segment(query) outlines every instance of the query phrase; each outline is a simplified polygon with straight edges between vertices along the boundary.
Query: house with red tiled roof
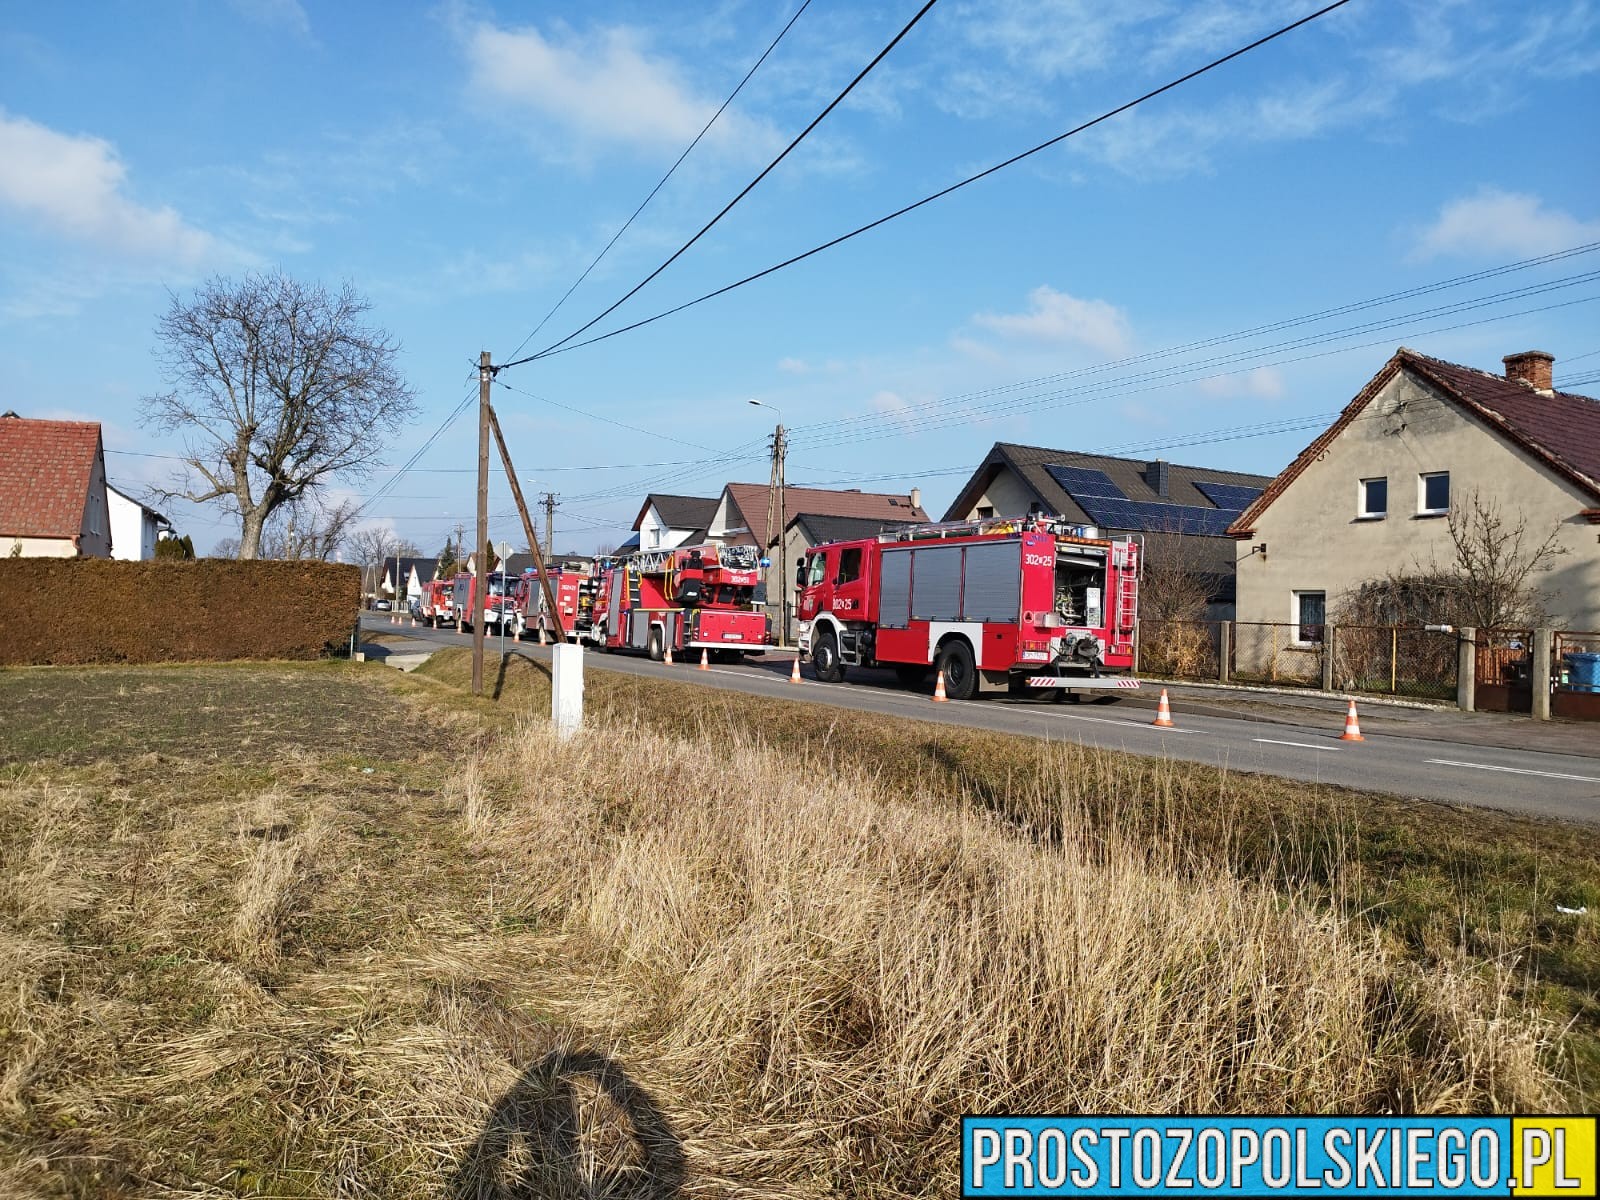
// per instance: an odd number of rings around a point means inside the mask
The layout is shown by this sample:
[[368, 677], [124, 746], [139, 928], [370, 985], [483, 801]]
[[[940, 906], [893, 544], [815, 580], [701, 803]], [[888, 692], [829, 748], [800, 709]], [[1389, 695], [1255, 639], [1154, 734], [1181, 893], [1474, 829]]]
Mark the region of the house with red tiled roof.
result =
[[783, 488], [781, 509], [776, 490], [765, 484], [729, 483], [724, 488], [706, 531], [709, 539], [723, 543], [756, 545], [772, 560], [764, 581], [767, 595], [775, 598], [781, 590], [787, 592], [787, 611], [791, 618], [794, 604], [795, 562], [812, 544], [809, 523], [796, 519], [802, 517], [854, 518], [857, 529], [877, 523], [887, 530], [898, 528], [909, 522], [926, 522], [929, 516], [922, 508], [919, 488], [907, 493], [873, 493], [857, 489], [837, 490], [790, 486]]
[[0, 555], [31, 557], [110, 557], [112, 542], [101, 430], [99, 423], [25, 419], [10, 411], [0, 416]]
[[1503, 374], [1450, 363], [1401, 347], [1345, 408], [1335, 422], [1298, 455], [1228, 529], [1237, 545], [1237, 617], [1242, 622], [1288, 623], [1290, 643], [1315, 650], [1323, 639], [1323, 625], [1342, 599], [1373, 579], [1456, 568], [1449, 517], [1477, 499], [1491, 504], [1512, 527], [1523, 523], [1535, 546], [1553, 532], [1558, 553], [1531, 582], [1558, 628], [1600, 632], [1600, 400], [1554, 389], [1554, 357], [1539, 350], [1505, 356]]

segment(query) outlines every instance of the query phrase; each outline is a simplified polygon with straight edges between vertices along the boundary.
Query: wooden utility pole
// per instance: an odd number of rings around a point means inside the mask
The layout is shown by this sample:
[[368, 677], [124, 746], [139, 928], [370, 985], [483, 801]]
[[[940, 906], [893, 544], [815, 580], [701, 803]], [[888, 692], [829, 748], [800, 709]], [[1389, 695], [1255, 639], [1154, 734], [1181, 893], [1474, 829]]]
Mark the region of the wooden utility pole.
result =
[[493, 375], [490, 352], [486, 350], [480, 354], [479, 441], [478, 464], [476, 558], [475, 611], [470, 614], [472, 623], [472, 690], [475, 695], [483, 695], [484, 611], [487, 606], [487, 578], [489, 570], [485, 552], [488, 536], [489, 442], [490, 430], [490, 390]]
[[[777, 589], [778, 618], [776, 630], [779, 645], [787, 644], [788, 625], [787, 612], [787, 574], [784, 532], [786, 524], [785, 471], [786, 431], [780, 421], [775, 430], [772, 443], [772, 459], [769, 480], [769, 499], [767, 515], [767, 545], [764, 549], [769, 555], [773, 554], [774, 538], [776, 545]], [[769, 593], [768, 602], [773, 602]]]
[[540, 579], [547, 609], [554, 621], [559, 641], [565, 642], [566, 635], [560, 611], [550, 584], [549, 575], [534, 529], [533, 523], [522, 493], [519, 482], [496, 416], [491, 406], [487, 406], [488, 421], [501, 457], [513, 497], [522, 521]]
[[544, 549], [549, 555], [554, 556], [553, 533], [553, 515], [559, 495], [550, 491], [543, 494], [542, 500], [545, 516], [545, 536]]

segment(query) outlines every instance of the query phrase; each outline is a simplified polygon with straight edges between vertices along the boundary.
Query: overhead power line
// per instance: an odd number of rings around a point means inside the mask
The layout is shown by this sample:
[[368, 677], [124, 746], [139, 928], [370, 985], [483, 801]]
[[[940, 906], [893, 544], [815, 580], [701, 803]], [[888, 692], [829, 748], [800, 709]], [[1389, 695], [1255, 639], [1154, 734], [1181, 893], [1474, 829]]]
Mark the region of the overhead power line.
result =
[[901, 41], [933, 7], [937, 0], [927, 0], [920, 9], [851, 81], [770, 163], [735, 195], [712, 219], [649, 274], [612, 305], [573, 332], [536, 354], [498, 365], [501, 370], [545, 357], [603, 320], [657, 277], [707, 233], [758, 185], [818, 126]]
[[507, 357], [515, 357], [534, 338], [584, 281], [650, 203], [742, 90], [809, 6], [811, 0], [803, 0], [799, 8], [746, 73], [724, 101], [644, 199], [550, 310]]
[[[573, 344], [566, 344], [600, 321], [668, 265], [664, 265], [604, 313], [571, 334], [534, 355], [501, 365], [509, 367], [585, 347], [648, 325], [759, 280], [855, 238], [925, 206], [1056, 145], [1221, 66], [1344, 6], [1351, 0], [1337, 0], [1300, 19], [1047, 140], [862, 226], [732, 283], [635, 322]], [[673, 258], [688, 248], [686, 244]]]
[[[1554, 252], [1377, 296], [1186, 343], [1098, 364], [905, 406], [892, 414], [897, 421], [924, 412], [1083, 377], [1111, 374], [1136, 366], [1339, 317], [1553, 263], [1600, 250], [1600, 240]], [[802, 435], [835, 427], [882, 423], [886, 418], [882, 412], [874, 411], [793, 426], [791, 432]], [[1563, 360], [1568, 363], [1589, 356], [1585, 354]]]

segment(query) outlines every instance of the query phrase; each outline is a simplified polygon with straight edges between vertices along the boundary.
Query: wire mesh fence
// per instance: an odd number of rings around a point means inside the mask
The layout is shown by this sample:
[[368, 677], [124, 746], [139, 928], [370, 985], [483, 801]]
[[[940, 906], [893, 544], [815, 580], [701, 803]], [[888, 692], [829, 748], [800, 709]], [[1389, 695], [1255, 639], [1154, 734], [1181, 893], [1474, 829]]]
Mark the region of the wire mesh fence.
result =
[[1319, 688], [1323, 683], [1323, 658], [1326, 651], [1324, 626], [1302, 626], [1278, 623], [1233, 622], [1232, 630], [1230, 676], [1239, 682], [1298, 687]]
[[1419, 698], [1446, 700], [1456, 698], [1460, 644], [1454, 632], [1392, 626], [1367, 626], [1339, 625], [1331, 629], [1333, 645], [1333, 684], [1337, 689]]
[[[1390, 626], [1299, 625], [1269, 622], [1147, 621], [1140, 624], [1138, 672], [1146, 675], [1180, 680], [1233, 681], [1247, 684], [1361, 692], [1440, 700], [1456, 698], [1459, 642], [1454, 632]], [[1228, 671], [1220, 670], [1225, 647]]]
[[1141, 623], [1139, 631], [1139, 672], [1167, 678], [1214, 681], [1219, 680], [1219, 655], [1222, 643], [1221, 622], [1190, 620], [1152, 620]]

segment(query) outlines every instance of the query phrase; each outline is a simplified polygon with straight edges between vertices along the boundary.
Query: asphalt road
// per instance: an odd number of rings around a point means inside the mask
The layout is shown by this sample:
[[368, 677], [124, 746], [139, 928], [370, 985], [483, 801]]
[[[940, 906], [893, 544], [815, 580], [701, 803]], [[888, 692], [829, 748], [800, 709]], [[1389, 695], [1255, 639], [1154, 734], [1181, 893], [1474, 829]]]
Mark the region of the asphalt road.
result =
[[[1176, 728], [1153, 726], [1154, 695], [1076, 704], [992, 696], [974, 702], [933, 704], [928, 693], [904, 691], [889, 671], [852, 671], [844, 684], [821, 684], [803, 667], [804, 683], [790, 683], [792, 656], [774, 654], [736, 666], [718, 664], [703, 672], [691, 663], [657, 664], [642, 656], [588, 652], [585, 668], [659, 677], [707, 687], [1035, 737], [1064, 740], [1150, 756], [1162, 756], [1313, 782], [1420, 798], [1493, 807], [1533, 815], [1600, 824], [1600, 729], [1590, 738], [1586, 729], [1570, 738], [1571, 754], [1486, 744], [1465, 725], [1447, 735], [1378, 733], [1364, 723], [1365, 742], [1341, 742], [1342, 715], [1327, 710], [1250, 705], [1231, 711], [1218, 702], [1183, 702], [1175, 709]], [[384, 616], [367, 616], [364, 628], [440, 645], [469, 646], [470, 635], [424, 628], [394, 628]], [[507, 650], [548, 661], [549, 649], [506, 642]], [[499, 639], [491, 636], [485, 647], [491, 655], [498, 653]], [[1496, 719], [1461, 716], [1462, 723]], [[1437, 725], [1452, 718], [1446, 715], [1429, 718]]]

